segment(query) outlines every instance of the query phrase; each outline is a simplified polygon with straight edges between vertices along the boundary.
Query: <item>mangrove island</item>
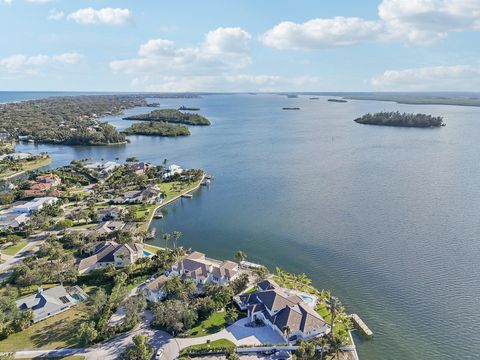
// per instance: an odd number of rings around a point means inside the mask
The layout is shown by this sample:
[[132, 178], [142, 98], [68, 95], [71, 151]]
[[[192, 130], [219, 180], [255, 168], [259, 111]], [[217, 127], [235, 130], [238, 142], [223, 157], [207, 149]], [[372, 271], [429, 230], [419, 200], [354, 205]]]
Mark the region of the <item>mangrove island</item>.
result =
[[413, 114], [402, 113], [398, 112], [381, 112], [373, 114], [369, 113], [361, 117], [354, 120], [356, 122], [361, 124], [389, 126], [406, 127], [428, 128], [435, 127], [445, 126], [445, 124], [442, 117], [438, 116], [437, 117], [421, 113]]
[[122, 132], [126, 135], [134, 135], [157, 136], [169, 137], [184, 136], [190, 136], [190, 131], [186, 126], [182, 125], [174, 125], [161, 121], [151, 121], [147, 122], [142, 122], [136, 123], [131, 126]]
[[129, 116], [124, 118], [124, 120], [130, 120], [153, 121], [161, 121], [171, 123], [175, 123], [189, 125], [195, 125], [206, 126], [210, 125], [210, 121], [206, 118], [198, 114], [189, 113], [185, 113], [175, 109], [159, 109], [151, 112], [147, 114], [142, 114]]

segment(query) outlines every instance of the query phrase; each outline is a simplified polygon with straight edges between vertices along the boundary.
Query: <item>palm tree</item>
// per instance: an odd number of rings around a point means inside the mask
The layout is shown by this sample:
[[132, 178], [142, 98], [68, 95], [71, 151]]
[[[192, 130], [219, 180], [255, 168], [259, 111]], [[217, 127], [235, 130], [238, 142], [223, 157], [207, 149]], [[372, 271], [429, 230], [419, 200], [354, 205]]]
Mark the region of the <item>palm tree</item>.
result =
[[291, 331], [290, 327], [287, 325], [285, 325], [282, 330], [282, 331], [286, 338], [288, 343], [289, 343], [289, 339]]
[[331, 296], [329, 300], [326, 303], [327, 307], [330, 311], [331, 320], [330, 321], [330, 325], [331, 329], [330, 334], [331, 339], [333, 340], [334, 336], [334, 323], [336, 314], [340, 309], [342, 306], [340, 300], [333, 296]]
[[172, 233], [174, 240], [174, 249], [176, 249], [177, 245], [177, 243], [179, 239], [182, 235], [183, 234], [179, 231], [173, 231]]
[[335, 354], [334, 358], [339, 359], [340, 359], [339, 354], [340, 351], [343, 343], [342, 339], [338, 336], [333, 336], [330, 340], [329, 344], [330, 346], [330, 351], [334, 353]]
[[162, 237], [163, 237], [163, 239], [165, 242], [165, 250], [169, 249], [168, 248], [168, 242], [170, 239], [170, 234], [168, 233], [164, 233]]
[[235, 255], [235, 258], [239, 263], [246, 260], [247, 259], [247, 255], [244, 251], [240, 250], [238, 250]]
[[306, 285], [310, 285], [311, 283], [311, 279], [309, 279], [305, 273], [301, 273], [303, 274], [298, 275], [297, 280], [301, 283]]
[[320, 346], [321, 347], [320, 360], [323, 360], [324, 353], [327, 351], [325, 349], [328, 344], [328, 339], [324, 336], [323, 336], [319, 338], [318, 342], [318, 346]]

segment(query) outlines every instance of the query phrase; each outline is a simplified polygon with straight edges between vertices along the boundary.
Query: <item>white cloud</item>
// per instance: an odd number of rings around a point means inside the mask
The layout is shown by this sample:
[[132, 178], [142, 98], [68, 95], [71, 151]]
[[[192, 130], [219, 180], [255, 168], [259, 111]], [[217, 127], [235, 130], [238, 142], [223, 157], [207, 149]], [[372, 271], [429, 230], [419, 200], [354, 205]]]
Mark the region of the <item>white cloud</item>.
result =
[[38, 74], [43, 67], [46, 66], [58, 64], [66, 64], [70, 65], [79, 62], [80, 54], [73, 52], [56, 55], [41, 55], [27, 56], [22, 54], [18, 54], [7, 57], [0, 58], [0, 76], [10, 75], [18, 76], [33, 75]]
[[243, 68], [250, 64], [251, 60], [248, 51], [248, 45], [251, 35], [239, 28], [219, 28], [207, 33], [204, 42], [195, 47], [177, 47], [173, 41], [162, 39], [152, 39], [141, 45], [138, 52], [139, 57], [125, 60], [117, 60], [110, 62], [110, 67], [114, 72], [130, 74], [147, 73], [166, 74], [175, 73], [201, 75], [228, 71]]
[[330, 19], [314, 19], [301, 24], [290, 22], [282, 22], [266, 32], [260, 38], [263, 43], [268, 46], [280, 49], [316, 49], [354, 45], [355, 44], [366, 41], [377, 40], [381, 34], [382, 24], [377, 21], [366, 21], [359, 18], [355, 18], [335, 17]]
[[52, 20], [57, 21], [63, 19], [65, 15], [63, 11], [59, 10], [57, 10], [53, 8], [54, 9], [50, 9], [48, 17], [49, 20]]
[[302, 76], [298, 77], [286, 77], [267, 75], [258, 75], [238, 74], [236, 75], [213, 75], [191, 76], [164, 76], [153, 79], [149, 76], [134, 78], [131, 83], [132, 88], [137, 91], [166, 92], [192, 92], [196, 91], [209, 92], [218, 91], [231, 92], [282, 91], [313, 91], [318, 90], [320, 83], [319, 78], [315, 77]]
[[83, 8], [85, 9], [80, 9], [68, 15], [67, 18], [81, 24], [99, 24], [116, 25], [118, 26], [130, 24], [132, 20], [132, 15], [129, 9], [113, 8], [101, 8], [103, 9]]
[[452, 66], [443, 66], [427, 67], [397, 70], [390, 70], [386, 71], [381, 75], [371, 79], [371, 84], [376, 88], [381, 90], [404, 91], [477, 91], [480, 87], [480, 66], [466, 65], [456, 65]]
[[212, 31], [209, 31], [206, 36], [205, 46], [207, 51], [212, 54], [235, 53], [240, 54], [248, 52], [248, 43], [252, 36], [247, 32], [238, 27], [229, 28], [220, 27]]
[[242, 72], [251, 64], [249, 45], [252, 36], [246, 31], [236, 27], [228, 28], [220, 27], [207, 33], [203, 41], [196, 46], [190, 47], [180, 47], [172, 41], [164, 39], [152, 39], [140, 45], [137, 57], [129, 59], [110, 61], [110, 69], [117, 74], [124, 74], [133, 76], [130, 83], [131, 89], [138, 91], [266, 91], [318, 89], [319, 79], [315, 77], [286, 77], [267, 75], [250, 75]]
[[157, 56], [164, 56], [173, 55], [175, 48], [175, 44], [173, 41], [161, 39], [152, 39], [146, 43], [141, 45], [137, 55], [144, 57]]
[[2, 2], [7, 5], [11, 5], [13, 1], [14, 0], [3, 0]]
[[428, 44], [444, 38], [451, 32], [473, 30], [480, 30], [480, 0], [414, 0], [410, 1], [392, 0], [383, 0], [379, 7], [379, 16], [387, 25], [389, 35], [395, 38], [414, 43]]
[[430, 44], [444, 38], [451, 32], [480, 30], [480, 0], [383, 0], [378, 7], [378, 20], [366, 20], [359, 18], [349, 18], [341, 17], [313, 19], [304, 23], [282, 22], [260, 36], [261, 41], [268, 46], [280, 49], [319, 49], [332, 47], [347, 46], [367, 41], [400, 41], [405, 43]]

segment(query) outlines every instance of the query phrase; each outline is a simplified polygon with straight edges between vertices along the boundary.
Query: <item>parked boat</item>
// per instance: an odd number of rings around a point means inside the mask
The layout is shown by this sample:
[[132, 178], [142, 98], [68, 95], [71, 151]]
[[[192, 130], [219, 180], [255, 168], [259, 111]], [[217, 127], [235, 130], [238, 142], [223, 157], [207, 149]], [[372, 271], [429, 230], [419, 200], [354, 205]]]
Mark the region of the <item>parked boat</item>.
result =
[[180, 197], [187, 198], [191, 198], [194, 196], [191, 194], [184, 194]]
[[283, 107], [282, 110], [300, 110], [300, 108], [298, 107]]

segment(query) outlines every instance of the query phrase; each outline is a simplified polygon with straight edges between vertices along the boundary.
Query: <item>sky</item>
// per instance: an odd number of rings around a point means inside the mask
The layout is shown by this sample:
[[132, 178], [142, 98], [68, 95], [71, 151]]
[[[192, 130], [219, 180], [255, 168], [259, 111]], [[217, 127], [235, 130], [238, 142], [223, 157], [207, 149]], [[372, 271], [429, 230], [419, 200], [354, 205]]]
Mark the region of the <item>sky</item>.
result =
[[480, 91], [480, 0], [217, 0], [151, 0], [0, 0], [0, 90], [98, 91], [247, 92], [270, 91]]

